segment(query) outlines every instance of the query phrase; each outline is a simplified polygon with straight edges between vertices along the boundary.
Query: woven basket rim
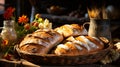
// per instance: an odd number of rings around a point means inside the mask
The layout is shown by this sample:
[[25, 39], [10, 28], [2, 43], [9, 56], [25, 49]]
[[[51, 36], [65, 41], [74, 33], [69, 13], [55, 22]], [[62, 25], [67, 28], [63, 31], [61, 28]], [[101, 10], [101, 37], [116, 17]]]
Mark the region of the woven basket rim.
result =
[[67, 54], [58, 55], [54, 54], [43, 54], [31, 53], [26, 52], [19, 49], [19, 44], [15, 45], [15, 47], [14, 47], [17, 52], [18, 53], [22, 53], [28, 55], [43, 56], [72, 56], [70, 57], [75, 56], [73, 57], [78, 56], [85, 56], [92, 55], [102, 52], [106, 51], [111, 49], [112, 47], [111, 42], [110, 44], [109, 42], [108, 47], [105, 48], [99, 51], [98, 51], [91, 53], [82, 55], [78, 54], [75, 55]]
[[102, 50], [94, 52], [94, 53], [82, 55], [78, 54], [79, 55], [72, 55], [64, 54], [60, 55], [52, 54], [38, 54], [30, 53], [23, 51], [19, 49], [19, 45], [18, 43], [15, 47], [16, 52], [17, 52], [20, 57], [27, 60], [28, 61], [38, 65], [69, 65], [84, 64], [91, 64], [99, 61], [107, 55], [109, 55], [110, 51], [112, 47], [112, 44], [108, 44], [108, 46], [107, 46]]

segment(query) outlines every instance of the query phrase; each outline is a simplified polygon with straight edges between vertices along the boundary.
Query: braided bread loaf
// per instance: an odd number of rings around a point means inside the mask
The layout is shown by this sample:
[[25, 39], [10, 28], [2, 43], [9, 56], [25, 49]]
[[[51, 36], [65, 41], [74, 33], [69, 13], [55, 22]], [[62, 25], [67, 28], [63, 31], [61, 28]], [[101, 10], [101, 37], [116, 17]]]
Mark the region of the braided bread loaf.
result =
[[49, 52], [51, 48], [55, 46], [55, 45], [59, 43], [63, 40], [63, 36], [60, 34], [52, 30], [43, 29], [45, 30], [38, 29], [40, 30], [38, 30], [31, 34], [28, 34], [21, 42], [19, 46], [20, 49], [27, 52], [32, 53], [45, 54]]
[[104, 48], [103, 42], [99, 40], [99, 39], [95, 37], [85, 36], [80, 36], [74, 37], [72, 36], [67, 38], [65, 43], [63, 44], [59, 44], [55, 50], [55, 52], [54, 50], [55, 54], [59, 55], [66, 54], [70, 54], [74, 55], [79, 54], [81, 55], [88, 54], [98, 51]]

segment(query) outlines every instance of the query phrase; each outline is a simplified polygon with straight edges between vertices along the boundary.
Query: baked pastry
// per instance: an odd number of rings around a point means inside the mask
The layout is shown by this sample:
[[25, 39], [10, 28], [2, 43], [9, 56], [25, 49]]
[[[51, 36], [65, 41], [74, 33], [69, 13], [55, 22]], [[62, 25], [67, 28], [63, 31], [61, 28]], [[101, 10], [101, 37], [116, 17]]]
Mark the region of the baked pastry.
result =
[[116, 47], [116, 52], [117, 50], [120, 54], [120, 42], [118, 42], [113, 45]]
[[51, 48], [55, 46], [55, 45], [59, 43], [63, 40], [63, 36], [60, 34], [52, 30], [44, 29], [40, 29], [31, 34], [26, 35], [25, 37], [21, 42], [19, 46], [20, 50], [30, 53], [32, 53], [45, 54], [49, 52]]
[[72, 36], [67, 38], [65, 43], [63, 44], [59, 44], [55, 50], [54, 53], [58, 55], [66, 54], [71, 55], [75, 55], [79, 54], [80, 55], [89, 54], [103, 49], [104, 47], [104, 46], [103, 42], [99, 40], [99, 39], [95, 37], [85, 36], [80, 36], [74, 37]]
[[81, 24], [81, 26], [77, 24], [65, 24], [65, 25], [55, 28], [54, 30], [61, 34], [65, 37], [74, 36], [83, 35], [87, 35], [87, 31]]

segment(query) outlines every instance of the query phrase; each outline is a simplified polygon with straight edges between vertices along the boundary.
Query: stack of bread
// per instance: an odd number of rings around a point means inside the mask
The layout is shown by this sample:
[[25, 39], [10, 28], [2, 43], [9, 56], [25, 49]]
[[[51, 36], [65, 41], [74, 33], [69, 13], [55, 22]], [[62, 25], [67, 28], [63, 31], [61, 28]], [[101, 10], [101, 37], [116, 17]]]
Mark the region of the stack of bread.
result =
[[[102, 41], [96, 37], [91, 37], [87, 35], [87, 31], [82, 25], [74, 24], [67, 24], [63, 25], [54, 29], [39, 29], [32, 33], [27, 35], [24, 38], [21, 42], [19, 46], [20, 50], [31, 53], [44, 54], [48, 54], [51, 50], [55, 53], [53, 54], [59, 55], [66, 54], [70, 55], [69, 54], [77, 55], [77, 54], [81, 55], [93, 53], [103, 49], [104, 47], [104, 45]], [[52, 49], [53, 48], [55, 49]]]

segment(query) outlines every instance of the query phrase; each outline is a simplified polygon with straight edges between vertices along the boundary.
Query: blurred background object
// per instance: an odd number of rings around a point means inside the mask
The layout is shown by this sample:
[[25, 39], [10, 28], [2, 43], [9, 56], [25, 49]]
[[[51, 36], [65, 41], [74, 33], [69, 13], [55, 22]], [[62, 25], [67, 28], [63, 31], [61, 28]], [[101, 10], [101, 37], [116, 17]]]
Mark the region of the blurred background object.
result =
[[0, 0], [0, 14], [3, 14], [4, 10], [4, 6], [5, 2], [4, 0]]
[[[4, 12], [5, 6], [4, 8], [5, 2], [5, 0], [0, 0], [0, 22], [4, 21], [3, 20], [3, 16], [2, 15]], [[2, 25], [2, 23], [0, 23], [0, 28]]]
[[[92, 9], [93, 7], [100, 8], [103, 6], [105, 6], [105, 13], [102, 15], [108, 15], [107, 19], [108, 18], [109, 18], [112, 24], [112, 32], [118, 31], [120, 26], [119, 24], [120, 20], [119, 21], [120, 17], [120, 7], [119, 0], [111, 1], [113, 0], [0, 0], [0, 7], [0, 11], [10, 6], [14, 7], [16, 8], [15, 12], [16, 18], [17, 21], [17, 18], [23, 14], [28, 16], [30, 20], [30, 22], [31, 22], [35, 14], [38, 13], [42, 14], [42, 17], [50, 19], [50, 21], [54, 21], [56, 25], [57, 24], [68, 23], [70, 22], [77, 23], [86, 22], [82, 20], [88, 19], [87, 21], [89, 20], [88, 11], [87, 13], [87, 8]], [[49, 13], [48, 8], [50, 9], [53, 6], [59, 6], [59, 8], [58, 7], [57, 9], [58, 10], [51, 10], [55, 13]], [[111, 33], [114, 35], [118, 38], [119, 32], [115, 33]], [[0, 15], [1, 21], [1, 23], [3, 19], [2, 17], [2, 13], [5, 11], [2, 11]], [[63, 11], [59, 10], [60, 8], [65, 8], [65, 10], [63, 9]], [[61, 14], [54, 14], [56, 13], [57, 13], [57, 12]], [[2, 26], [2, 22], [0, 25]], [[1, 3], [5, 3], [3, 4], [1, 4]], [[83, 18], [85, 19], [80, 19]], [[3, 7], [4, 6], [6, 7]], [[61, 23], [58, 23], [59, 22]]]

